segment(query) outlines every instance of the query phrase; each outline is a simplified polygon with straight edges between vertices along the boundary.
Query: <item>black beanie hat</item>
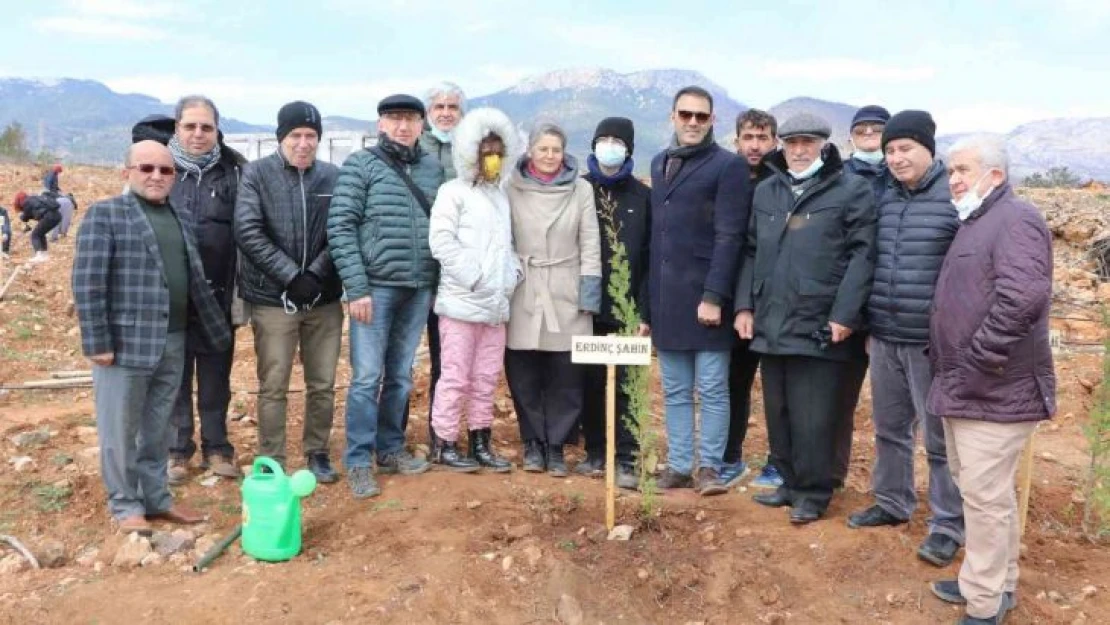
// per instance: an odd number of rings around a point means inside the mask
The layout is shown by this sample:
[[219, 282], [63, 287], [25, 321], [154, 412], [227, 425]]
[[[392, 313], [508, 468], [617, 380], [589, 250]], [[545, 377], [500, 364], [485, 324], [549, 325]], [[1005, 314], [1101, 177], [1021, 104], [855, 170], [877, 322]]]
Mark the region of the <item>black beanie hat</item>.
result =
[[382, 99], [379, 103], [377, 109], [379, 117], [386, 112], [399, 111], [409, 111], [418, 113], [422, 117], [426, 117], [426, 111], [423, 102], [419, 99], [413, 96], [405, 94], [395, 94]]
[[610, 117], [602, 120], [598, 125], [595, 131], [591, 145], [591, 150], [594, 149], [599, 138], [605, 136], [614, 137], [621, 140], [628, 149], [628, 155], [631, 156], [634, 149], [634, 128], [633, 123], [630, 119], [622, 117]]
[[322, 136], [322, 121], [318, 109], [312, 104], [302, 101], [295, 101], [284, 105], [279, 111], [277, 119], [278, 123], [276, 133], [279, 142], [283, 140], [293, 129], [304, 127], [314, 129], [318, 136]]
[[867, 105], [859, 109], [855, 114], [850, 125], [850, 129], [855, 127], [858, 123], [869, 122], [880, 123], [885, 124], [889, 122], [891, 116], [888, 110], [883, 107], [876, 105]]
[[881, 140], [882, 148], [885, 152], [887, 144], [894, 139], [910, 139], [920, 144], [929, 150], [931, 154], [935, 156], [935, 139], [936, 125], [929, 112], [917, 110], [904, 110], [892, 116], [885, 126]]

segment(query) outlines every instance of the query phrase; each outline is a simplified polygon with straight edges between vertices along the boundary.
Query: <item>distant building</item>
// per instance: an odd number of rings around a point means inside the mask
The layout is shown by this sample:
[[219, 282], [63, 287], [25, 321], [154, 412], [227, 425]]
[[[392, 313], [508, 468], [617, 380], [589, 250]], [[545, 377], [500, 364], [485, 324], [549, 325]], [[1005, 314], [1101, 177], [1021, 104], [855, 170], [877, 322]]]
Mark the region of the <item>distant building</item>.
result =
[[[341, 166], [347, 157], [356, 150], [374, 145], [377, 140], [377, 134], [366, 131], [325, 131], [318, 147], [317, 154], [318, 159]], [[274, 133], [242, 133], [224, 135], [224, 143], [239, 152], [249, 160], [256, 160], [276, 152], [278, 147], [278, 142]]]

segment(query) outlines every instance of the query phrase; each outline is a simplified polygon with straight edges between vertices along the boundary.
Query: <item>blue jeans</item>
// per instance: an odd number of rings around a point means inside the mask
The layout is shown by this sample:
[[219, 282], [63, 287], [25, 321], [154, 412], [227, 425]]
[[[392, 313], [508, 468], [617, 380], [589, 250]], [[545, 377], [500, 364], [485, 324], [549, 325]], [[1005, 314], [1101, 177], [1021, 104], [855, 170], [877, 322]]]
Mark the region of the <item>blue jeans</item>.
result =
[[346, 414], [346, 447], [344, 463], [347, 468], [371, 467], [371, 456], [375, 449], [379, 458], [400, 451], [404, 445], [403, 418], [412, 388], [412, 366], [428, 315], [434, 291], [430, 288], [418, 289], [394, 287], [371, 288], [372, 323], [364, 324], [351, 319], [349, 338], [352, 377], [347, 397]]
[[701, 435], [698, 447], [699, 466], [720, 471], [729, 432], [729, 391], [728, 384], [730, 351], [682, 351], [658, 350], [665, 402], [665, 419], [668, 443], [668, 467], [674, 471], [686, 475], [692, 474], [694, 466], [694, 438], [695, 434], [694, 391], [696, 387], [701, 404]]

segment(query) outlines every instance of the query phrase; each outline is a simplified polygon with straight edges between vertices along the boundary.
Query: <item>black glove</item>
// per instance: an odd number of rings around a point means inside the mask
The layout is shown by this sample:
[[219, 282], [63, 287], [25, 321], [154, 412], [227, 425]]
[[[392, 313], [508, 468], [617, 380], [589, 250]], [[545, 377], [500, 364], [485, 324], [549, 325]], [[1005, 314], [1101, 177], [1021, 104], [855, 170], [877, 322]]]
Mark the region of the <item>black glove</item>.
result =
[[293, 279], [286, 287], [286, 296], [289, 301], [298, 306], [312, 305], [321, 294], [322, 289], [320, 281], [315, 275], [310, 272], [306, 271]]

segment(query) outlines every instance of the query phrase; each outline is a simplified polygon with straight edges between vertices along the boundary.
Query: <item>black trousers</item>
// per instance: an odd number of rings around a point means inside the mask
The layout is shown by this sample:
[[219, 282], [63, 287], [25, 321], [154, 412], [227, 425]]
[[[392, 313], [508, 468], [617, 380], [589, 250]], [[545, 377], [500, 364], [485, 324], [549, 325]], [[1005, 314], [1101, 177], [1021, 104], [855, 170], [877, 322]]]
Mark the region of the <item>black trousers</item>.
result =
[[[435, 388], [441, 375], [441, 365], [439, 319], [435, 312], [429, 312], [426, 329], [428, 337], [429, 358], [431, 366], [428, 393], [429, 402], [427, 415], [429, 443], [435, 439], [434, 430], [432, 426], [432, 408], [434, 401]], [[410, 405], [406, 405], [402, 420], [402, 432], [406, 431], [409, 418]]]
[[577, 427], [583, 405], [583, 367], [571, 363], [571, 352], [554, 352], [506, 349], [505, 371], [518, 419], [522, 442], [536, 441], [552, 446], [565, 445]]
[[739, 345], [733, 348], [730, 355], [729, 382], [730, 406], [730, 418], [728, 438], [723, 459], [725, 464], [733, 464], [743, 459], [743, 445], [746, 438], [751, 409], [751, 395], [755, 377], [759, 367], [760, 354], [749, 349], [750, 341], [742, 341]]
[[57, 212], [49, 212], [38, 220], [30, 235], [32, 247], [35, 252], [47, 251], [47, 240], [46, 235], [61, 222], [61, 215]]
[[761, 367], [771, 460], [784, 478], [784, 488], [795, 507], [806, 507], [821, 512], [826, 509], [839, 482], [836, 471], [838, 425], [844, 415], [842, 386], [845, 380], [845, 363], [803, 356], [763, 355]]
[[862, 358], [854, 357], [852, 361], [844, 363], [844, 377], [841, 389], [841, 415], [834, 434], [836, 441], [835, 475], [840, 485], [845, 483], [851, 459], [852, 445], [852, 437], [854, 430], [854, 415], [868, 370], [869, 362], [865, 353]]
[[199, 341], [195, 338], [186, 342], [185, 363], [181, 386], [174, 405], [171, 419], [172, 437], [170, 449], [171, 455], [188, 459], [195, 453], [197, 446], [193, 439], [194, 430], [193, 407], [193, 382], [195, 374], [197, 386], [196, 408], [200, 418], [201, 448], [203, 457], [215, 455], [234, 457], [234, 449], [228, 440], [227, 427], [227, 412], [231, 397], [230, 380], [234, 351], [234, 334], [231, 347], [226, 351], [210, 353], [199, 351], [193, 346]]
[[[585, 366], [583, 376], [583, 404], [581, 414], [581, 428], [585, 442], [585, 448], [589, 457], [604, 458], [606, 438], [605, 430], [607, 366]], [[616, 366], [616, 416], [615, 420], [616, 440], [616, 456], [618, 463], [633, 464], [638, 448], [638, 442], [624, 420], [628, 415], [629, 397], [624, 387], [627, 381], [627, 367]], [[594, 336], [604, 336], [618, 332], [618, 328], [594, 323]]]

